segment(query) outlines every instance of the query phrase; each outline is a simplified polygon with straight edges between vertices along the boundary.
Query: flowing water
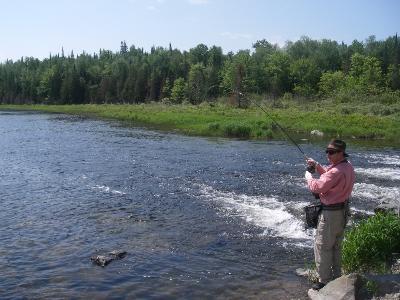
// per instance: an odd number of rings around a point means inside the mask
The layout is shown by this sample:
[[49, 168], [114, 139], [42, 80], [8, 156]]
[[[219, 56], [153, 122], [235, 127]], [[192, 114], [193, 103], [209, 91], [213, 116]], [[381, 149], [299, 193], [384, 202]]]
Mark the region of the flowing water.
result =
[[[124, 299], [305, 299], [310, 285], [306, 280], [295, 275], [296, 268], [305, 267], [313, 261], [313, 231], [304, 229], [302, 208], [314, 199], [305, 187], [303, 158], [294, 146], [286, 142], [246, 141], [189, 137], [137, 128], [126, 128], [113, 123], [54, 114], [0, 112], [0, 299]], [[374, 207], [383, 201], [394, 202], [399, 200], [400, 150], [392, 148], [369, 148], [352, 145], [350, 140], [349, 152], [357, 174], [357, 179], [351, 204], [353, 211], [362, 216], [372, 214]], [[92, 263], [90, 256], [104, 254], [116, 249], [127, 251], [127, 255], [103, 268]], [[302, 148], [312, 157], [324, 163], [324, 143], [302, 143]]]

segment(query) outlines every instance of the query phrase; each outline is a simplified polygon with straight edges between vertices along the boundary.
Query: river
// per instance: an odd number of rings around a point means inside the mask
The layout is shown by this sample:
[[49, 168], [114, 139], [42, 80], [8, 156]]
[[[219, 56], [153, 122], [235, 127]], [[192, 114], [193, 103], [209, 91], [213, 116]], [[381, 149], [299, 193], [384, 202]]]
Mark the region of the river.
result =
[[[0, 112], [0, 299], [7, 299], [124, 299], [305, 299], [310, 285], [306, 280], [295, 275], [296, 268], [307, 267], [313, 260], [313, 230], [304, 230], [303, 207], [314, 199], [305, 187], [303, 158], [294, 146], [284, 141], [250, 141], [190, 137], [139, 128], [128, 128], [116, 123], [63, 115], [22, 112]], [[348, 140], [348, 153], [358, 175], [350, 207], [357, 216], [368, 216], [381, 201], [394, 202], [400, 200], [400, 149], [357, 145]], [[117, 249], [127, 251], [127, 255], [103, 268], [92, 263], [90, 256], [107, 253]], [[301, 145], [305, 152], [320, 162], [325, 163], [324, 142], [309, 143], [304, 141]]]

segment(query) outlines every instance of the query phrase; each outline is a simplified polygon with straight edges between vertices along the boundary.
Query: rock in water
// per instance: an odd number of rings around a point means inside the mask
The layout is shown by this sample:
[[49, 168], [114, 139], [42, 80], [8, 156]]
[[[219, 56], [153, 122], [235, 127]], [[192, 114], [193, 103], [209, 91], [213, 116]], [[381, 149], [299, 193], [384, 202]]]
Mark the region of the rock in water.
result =
[[299, 276], [303, 277], [307, 277], [308, 275], [308, 270], [306, 269], [301, 268], [297, 268], [296, 270], [296, 274]]
[[92, 256], [91, 259], [93, 262], [100, 266], [104, 267], [110, 263], [110, 262], [115, 259], [107, 256], [102, 255], [98, 255], [96, 256]]
[[323, 137], [324, 135], [325, 134], [321, 131], [317, 130], [313, 130], [309, 133], [314, 136]]
[[127, 252], [122, 250], [114, 250], [108, 253], [110, 255], [96, 255], [91, 257], [91, 260], [98, 265], [104, 267], [110, 263], [112, 261], [117, 259], [121, 259], [126, 256]]
[[383, 201], [382, 203], [377, 206], [374, 210], [375, 213], [381, 212], [385, 213], [389, 212], [392, 212], [396, 214], [400, 215], [400, 205], [393, 203], [388, 203], [390, 202]]
[[114, 250], [110, 252], [109, 253], [109, 254], [114, 256], [117, 259], [121, 259], [126, 256], [127, 252], [122, 250]]
[[307, 278], [308, 280], [312, 282], [316, 282], [318, 279], [318, 275], [315, 269], [308, 269], [298, 268], [297, 270], [296, 268], [296, 273], [298, 276]]

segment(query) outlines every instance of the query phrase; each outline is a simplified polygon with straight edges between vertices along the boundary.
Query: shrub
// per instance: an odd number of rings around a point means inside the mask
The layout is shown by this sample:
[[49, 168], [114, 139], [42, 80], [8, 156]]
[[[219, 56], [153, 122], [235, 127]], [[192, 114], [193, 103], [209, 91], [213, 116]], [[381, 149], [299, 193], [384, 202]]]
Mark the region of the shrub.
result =
[[210, 109], [211, 107], [210, 103], [206, 101], [204, 101], [199, 104], [198, 105], [199, 108], [206, 110], [206, 109]]
[[186, 99], [186, 84], [184, 79], [183, 78], [179, 78], [175, 80], [172, 88], [170, 100], [172, 103], [177, 104], [183, 103]]
[[386, 105], [383, 105], [378, 103], [374, 103], [370, 105], [369, 110], [373, 115], [379, 115], [383, 116], [390, 115], [391, 113], [390, 107]]
[[247, 125], [239, 123], [230, 123], [224, 126], [224, 135], [228, 137], [248, 138], [250, 137], [251, 131], [251, 127]]
[[330, 96], [336, 93], [336, 91], [341, 89], [345, 84], [345, 75], [342, 71], [339, 71], [335, 72], [326, 72], [321, 75], [320, 82], [318, 83], [321, 95], [326, 96]]
[[269, 130], [266, 130], [265, 135], [266, 138], [272, 139], [274, 136], [273, 135], [273, 131], [271, 129], [267, 129]]
[[208, 129], [212, 131], [216, 131], [220, 128], [220, 124], [217, 122], [212, 122], [214, 123], [209, 123], [208, 125]]
[[171, 98], [166, 97], [161, 99], [161, 103], [167, 105], [171, 105], [172, 103], [170, 99]]
[[287, 92], [283, 95], [282, 99], [286, 101], [289, 100], [293, 100], [293, 94], [288, 92]]
[[264, 132], [260, 129], [257, 129], [255, 135], [257, 138], [262, 138], [264, 136]]
[[346, 115], [350, 114], [354, 112], [354, 108], [346, 105], [347, 106], [343, 106], [340, 111], [341, 111], [341, 113]]
[[343, 261], [343, 267], [346, 273], [358, 271], [368, 271], [383, 272], [387, 269], [387, 265], [390, 260], [393, 253], [400, 252], [400, 218], [393, 214], [388, 214], [378, 213], [378, 214], [362, 221], [357, 225], [345, 234], [345, 239], [342, 247], [343, 253], [342, 257]]

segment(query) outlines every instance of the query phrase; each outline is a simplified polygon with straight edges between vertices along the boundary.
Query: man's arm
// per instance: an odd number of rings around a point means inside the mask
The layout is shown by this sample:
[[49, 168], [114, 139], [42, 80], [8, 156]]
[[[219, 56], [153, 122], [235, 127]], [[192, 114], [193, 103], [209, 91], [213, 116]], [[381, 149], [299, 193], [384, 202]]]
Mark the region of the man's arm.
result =
[[307, 179], [307, 184], [309, 188], [312, 193], [324, 193], [328, 192], [331, 188], [335, 186], [344, 175], [339, 172], [332, 170], [333, 171], [323, 173], [319, 179], [313, 179], [315, 178]]

